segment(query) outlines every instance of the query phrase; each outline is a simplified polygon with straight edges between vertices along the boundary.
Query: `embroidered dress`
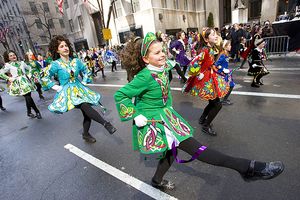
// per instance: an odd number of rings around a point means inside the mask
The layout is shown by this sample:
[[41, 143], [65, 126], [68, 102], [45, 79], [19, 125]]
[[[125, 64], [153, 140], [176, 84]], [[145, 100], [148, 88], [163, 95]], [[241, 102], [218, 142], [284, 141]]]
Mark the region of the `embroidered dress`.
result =
[[[191, 63], [189, 68], [189, 72], [188, 72], [190, 76], [187, 81], [183, 88], [183, 92], [191, 94], [193, 96], [198, 96], [202, 99], [207, 100], [212, 100], [218, 97], [220, 98], [224, 97], [227, 93], [229, 88], [228, 84], [221, 75], [220, 75], [213, 69], [214, 61], [214, 49], [207, 47], [203, 47], [199, 55], [194, 58]], [[201, 80], [200, 73], [204, 74], [204, 76]]]
[[172, 44], [170, 45], [170, 49], [173, 49], [174, 48], [179, 51], [179, 54], [176, 54], [176, 63], [177, 61], [180, 65], [181, 66], [188, 66], [191, 61], [187, 58], [184, 45], [183, 42], [183, 41], [178, 40], [176, 41]]
[[26, 64], [30, 66], [31, 66], [31, 70], [30, 73], [31, 75], [30, 79], [35, 83], [41, 83], [41, 72], [42, 72], [40, 64], [36, 61], [32, 61]]
[[83, 83], [87, 83], [91, 82], [90, 75], [90, 73], [86, 66], [79, 60], [79, 59], [75, 58], [70, 60], [68, 63], [66, 63], [60, 59], [52, 62], [48, 70], [45, 71], [45, 75], [42, 79], [42, 85], [44, 90], [47, 90], [51, 88], [56, 84], [50, 80], [52, 76], [57, 75], [60, 84], [63, 88], [61, 91], [57, 92], [52, 103], [47, 107], [51, 112], [60, 113], [66, 112], [72, 109], [77, 105], [84, 103], [89, 103], [93, 105], [99, 105], [100, 98], [100, 94], [90, 89], [81, 83], [78, 76], [81, 71], [84, 74]]
[[230, 88], [235, 86], [235, 84], [233, 80], [232, 75], [233, 71], [231, 69], [229, 73], [225, 74], [223, 71], [224, 69], [228, 69], [229, 57], [225, 54], [224, 53], [220, 55], [219, 59], [215, 62], [215, 67], [216, 65], [218, 69], [219, 67], [220, 65], [221, 67], [218, 71], [219, 74], [224, 77], [224, 80], [228, 83], [229, 83]]
[[[28, 77], [29, 73], [27, 76], [26, 72], [30, 72], [31, 70], [30, 66], [26, 65], [23, 61], [19, 62], [14, 62], [6, 63], [3, 69], [0, 70], [0, 78], [2, 78], [6, 80], [10, 80], [8, 79], [11, 78], [14, 80], [9, 84], [8, 85], [8, 94], [12, 96], [21, 96], [36, 90], [36, 88], [34, 84]], [[11, 77], [8, 76], [4, 73], [10, 73]]]
[[[126, 121], [132, 119], [140, 114], [144, 115], [148, 120], [152, 120], [146, 126], [139, 128], [134, 124], [132, 133], [133, 137], [133, 150], [139, 150], [141, 153], [148, 154], [164, 152], [172, 148], [172, 144], [174, 141], [176, 146], [184, 140], [192, 136], [194, 129], [172, 108], [172, 99], [168, 77], [168, 73], [171, 67], [162, 67], [160, 71], [155, 71], [153, 66], [145, 68], [138, 73], [132, 81], [117, 91], [114, 96], [121, 121]], [[131, 102], [133, 97], [135, 97], [135, 104]], [[159, 123], [160, 119], [163, 123]]]

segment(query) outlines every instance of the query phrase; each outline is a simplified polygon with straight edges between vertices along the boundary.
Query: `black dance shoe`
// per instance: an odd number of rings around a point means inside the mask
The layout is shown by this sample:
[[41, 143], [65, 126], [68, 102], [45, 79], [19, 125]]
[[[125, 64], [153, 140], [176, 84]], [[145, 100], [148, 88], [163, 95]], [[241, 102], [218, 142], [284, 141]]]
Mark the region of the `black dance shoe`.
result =
[[0, 108], [3, 112], [4, 111], [7, 109], [5, 107], [1, 106]]
[[109, 122], [106, 122], [104, 125], [104, 126], [109, 133], [112, 134], [115, 132], [116, 132], [117, 129]]
[[264, 85], [262, 81], [258, 81], [258, 82], [255, 83], [259, 85]]
[[204, 124], [206, 118], [205, 118], [201, 116], [198, 121], [199, 124], [202, 125]]
[[202, 127], [202, 132], [212, 136], [217, 136], [217, 135], [216, 131], [213, 130], [211, 126], [212, 125], [206, 125], [208, 126], [204, 125]]
[[96, 141], [96, 139], [88, 133], [86, 134], [83, 133], [82, 136], [85, 141], [89, 143], [95, 143]]
[[43, 100], [45, 99], [43, 95], [39, 95], [39, 97], [42, 101]]
[[31, 118], [35, 118], [37, 116], [33, 115], [35, 114], [29, 113], [26, 115]]
[[254, 87], [259, 88], [260, 87], [257, 83], [253, 82], [252, 81], [251, 87]]
[[152, 180], [151, 183], [152, 186], [162, 191], [171, 190], [173, 190], [175, 188], [175, 184], [173, 182], [166, 180], [162, 180], [161, 183], [158, 183]]
[[40, 113], [38, 113], [40, 112], [36, 113], [36, 118], [38, 119], [42, 119], [42, 117]]
[[265, 168], [259, 171], [255, 171], [255, 160], [250, 161], [250, 165], [248, 171], [247, 170], [246, 174], [242, 175], [243, 179], [248, 182], [250, 181], [261, 180], [266, 180], [274, 178], [283, 172], [284, 168], [284, 164], [281, 161], [267, 162]]

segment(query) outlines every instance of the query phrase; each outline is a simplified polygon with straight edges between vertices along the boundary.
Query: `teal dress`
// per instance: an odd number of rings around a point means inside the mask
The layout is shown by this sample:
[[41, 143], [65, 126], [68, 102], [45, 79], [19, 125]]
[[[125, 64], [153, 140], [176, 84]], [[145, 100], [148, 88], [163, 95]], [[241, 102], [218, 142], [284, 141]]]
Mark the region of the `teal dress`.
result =
[[[165, 68], [161, 71], [155, 71], [148, 68], [145, 68], [136, 75], [132, 81], [117, 91], [114, 96], [116, 103], [116, 105], [121, 121], [126, 121], [132, 119], [141, 114], [145, 116], [149, 121], [147, 125], [140, 128], [133, 124], [133, 149], [145, 154], [162, 153], [168, 150], [172, 149], [173, 142], [177, 146], [183, 141], [190, 137], [192, 137], [194, 129], [172, 108], [172, 97], [168, 77], [168, 72], [171, 68]], [[132, 103], [132, 98], [135, 97], [135, 103]]]
[[[100, 94], [83, 85], [92, 81], [90, 77], [91, 74], [86, 66], [77, 58], [70, 59], [69, 61], [70, 62], [66, 63], [60, 59], [52, 62], [49, 68], [45, 71], [45, 75], [42, 79], [43, 90], [48, 90], [56, 84], [50, 79], [55, 75], [57, 76], [60, 84], [63, 87], [61, 91], [57, 92], [52, 103], [47, 107], [51, 112], [60, 113], [66, 112], [72, 109], [78, 105], [84, 103], [88, 103], [92, 105], [100, 105]], [[82, 83], [78, 78], [79, 72], [82, 72], [84, 76]]]

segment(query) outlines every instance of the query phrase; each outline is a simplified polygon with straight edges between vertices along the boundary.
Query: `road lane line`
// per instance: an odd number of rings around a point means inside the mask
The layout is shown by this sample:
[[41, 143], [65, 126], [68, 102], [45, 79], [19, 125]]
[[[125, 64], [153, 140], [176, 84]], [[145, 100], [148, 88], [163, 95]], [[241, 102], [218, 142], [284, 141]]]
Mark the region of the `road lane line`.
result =
[[139, 180], [110, 165], [94, 157], [78, 148], [71, 144], [67, 144], [63, 147], [68, 150], [72, 153], [76, 155], [86, 161], [98, 168], [113, 176], [118, 179], [127, 184], [142, 192], [151, 197], [155, 199], [164, 200], [176, 200], [178, 199], [161, 191]]
[[[255, 96], [266, 97], [283, 98], [296, 99], [300, 99], [300, 95], [286, 94], [269, 93], [251, 92], [236, 91], [232, 91], [232, 94], [234, 94], [248, 96]], [[111, 84], [88, 84], [89, 86], [104, 87], [115, 87], [119, 88], [124, 86], [125, 85]], [[171, 87], [171, 90], [176, 91], [180, 91], [183, 89], [181, 88], [177, 88]]]

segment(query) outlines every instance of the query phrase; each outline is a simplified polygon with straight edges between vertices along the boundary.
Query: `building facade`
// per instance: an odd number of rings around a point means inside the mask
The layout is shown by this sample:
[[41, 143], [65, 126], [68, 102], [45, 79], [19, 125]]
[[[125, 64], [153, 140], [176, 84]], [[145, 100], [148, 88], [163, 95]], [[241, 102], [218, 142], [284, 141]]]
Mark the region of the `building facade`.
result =
[[43, 0], [31, 0], [27, 1], [17, 0], [2, 0], [3, 3], [0, 8], [0, 20], [1, 20], [7, 23], [4, 25], [10, 27], [7, 35], [7, 39], [9, 42], [9, 48], [14, 50], [22, 57], [23, 54], [29, 50], [38, 53], [45, 54], [47, 50], [49, 42], [54, 36], [59, 35], [64, 35], [66, 32], [66, 27], [65, 22], [62, 16], [59, 12], [56, 1], [54, 0], [49, 1]]

